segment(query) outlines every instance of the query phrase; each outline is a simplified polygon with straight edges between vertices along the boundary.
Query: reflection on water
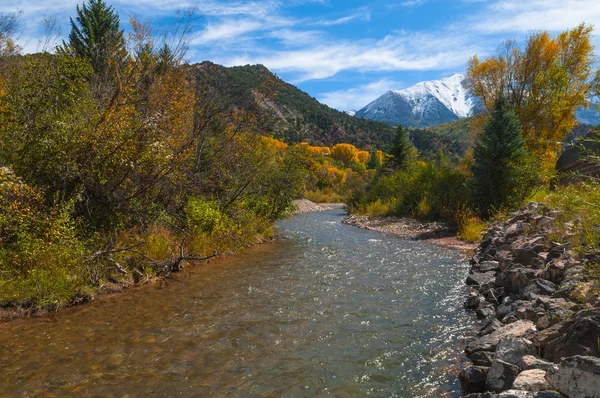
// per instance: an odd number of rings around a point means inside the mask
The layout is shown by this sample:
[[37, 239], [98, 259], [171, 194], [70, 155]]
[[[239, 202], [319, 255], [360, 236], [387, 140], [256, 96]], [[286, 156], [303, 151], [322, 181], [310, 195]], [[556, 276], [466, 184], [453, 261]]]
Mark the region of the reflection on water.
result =
[[258, 397], [341, 396], [459, 396], [457, 378], [449, 375], [459, 360], [457, 355], [465, 335], [471, 332], [472, 320], [461, 308], [464, 292], [463, 281], [469, 269], [459, 253], [423, 242], [402, 240], [393, 236], [341, 225], [342, 210], [300, 215], [279, 224], [285, 240], [253, 248], [243, 254], [222, 259], [177, 275], [175, 280], [101, 299], [85, 306], [33, 319], [18, 320], [0, 326], [0, 391], [2, 396], [226, 396]]

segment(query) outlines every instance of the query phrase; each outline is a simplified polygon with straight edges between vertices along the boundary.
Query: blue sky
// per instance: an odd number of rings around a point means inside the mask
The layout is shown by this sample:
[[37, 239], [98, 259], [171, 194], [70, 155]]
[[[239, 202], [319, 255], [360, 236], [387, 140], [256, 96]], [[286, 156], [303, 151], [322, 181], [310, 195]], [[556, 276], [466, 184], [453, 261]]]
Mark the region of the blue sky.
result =
[[[532, 31], [548, 30], [554, 33], [574, 27], [583, 22], [597, 26], [593, 42], [600, 50], [600, 0], [396, 0], [359, 1], [355, 0], [256, 0], [250, 1], [198, 0], [107, 0], [120, 14], [123, 27], [128, 30], [128, 16], [135, 14], [141, 19], [149, 19], [155, 27], [167, 28], [173, 24], [177, 9], [197, 8], [188, 56], [190, 63], [208, 60], [228, 66], [262, 63], [283, 79], [296, 85], [321, 101], [340, 110], [359, 109], [389, 89], [402, 89], [423, 80], [436, 79], [458, 72], [463, 73], [468, 60], [474, 53], [484, 57], [494, 52], [498, 45], [507, 38], [522, 40]], [[69, 32], [68, 17], [75, 15], [75, 6], [83, 0], [0, 0], [0, 13], [21, 10], [22, 28], [19, 41], [25, 52], [35, 52], [43, 35], [43, 17], [57, 16], [63, 37]]]

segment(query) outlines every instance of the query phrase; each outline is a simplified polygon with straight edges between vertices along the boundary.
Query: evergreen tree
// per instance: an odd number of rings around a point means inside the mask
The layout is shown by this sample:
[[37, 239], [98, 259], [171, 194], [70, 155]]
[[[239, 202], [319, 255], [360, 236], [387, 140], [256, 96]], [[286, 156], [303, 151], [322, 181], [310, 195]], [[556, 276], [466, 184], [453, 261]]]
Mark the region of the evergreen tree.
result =
[[96, 73], [104, 74], [112, 67], [117, 66], [127, 55], [123, 31], [119, 27], [119, 17], [115, 10], [102, 0], [90, 0], [76, 8], [77, 15], [76, 20], [70, 19], [71, 29], [68, 43], [63, 41], [63, 49], [75, 55], [89, 59]]
[[394, 139], [391, 146], [390, 153], [393, 157], [392, 161], [396, 169], [406, 168], [410, 162], [412, 157], [415, 152], [415, 149], [408, 136], [407, 130], [400, 124], [396, 129]]
[[475, 145], [474, 150], [474, 162], [471, 167], [472, 175], [469, 184], [474, 202], [484, 218], [491, 216], [493, 212], [503, 208], [513, 208], [519, 205], [532, 188], [531, 172], [527, 168], [528, 153], [525, 149], [521, 129], [521, 125], [513, 109], [507, 100], [501, 98], [497, 101], [491, 118], [485, 126], [482, 135]]

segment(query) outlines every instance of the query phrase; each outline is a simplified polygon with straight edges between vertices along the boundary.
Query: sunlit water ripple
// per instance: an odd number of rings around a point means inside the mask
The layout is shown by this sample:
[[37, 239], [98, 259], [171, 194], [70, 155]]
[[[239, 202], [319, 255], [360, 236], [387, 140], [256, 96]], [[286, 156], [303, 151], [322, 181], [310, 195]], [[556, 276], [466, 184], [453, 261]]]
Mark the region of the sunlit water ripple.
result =
[[241, 255], [228, 257], [177, 275], [176, 280], [101, 299], [91, 304], [42, 317], [15, 321], [0, 326], [0, 395], [89, 396], [220, 396], [261, 397], [344, 396], [419, 397], [460, 396], [456, 373], [465, 337], [472, 333], [474, 320], [462, 309], [468, 266], [461, 253], [422, 241], [403, 240], [394, 236], [341, 225], [342, 210], [305, 214], [278, 223], [283, 240], [253, 248]]

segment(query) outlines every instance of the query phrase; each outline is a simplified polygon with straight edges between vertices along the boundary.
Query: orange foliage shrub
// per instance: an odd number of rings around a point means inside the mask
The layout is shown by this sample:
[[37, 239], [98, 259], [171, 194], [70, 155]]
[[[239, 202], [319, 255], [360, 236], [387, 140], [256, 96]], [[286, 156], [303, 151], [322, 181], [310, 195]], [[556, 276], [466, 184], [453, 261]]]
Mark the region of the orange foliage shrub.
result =
[[358, 160], [358, 149], [354, 146], [350, 144], [337, 144], [332, 148], [331, 155], [336, 160], [348, 163], [357, 162]]

